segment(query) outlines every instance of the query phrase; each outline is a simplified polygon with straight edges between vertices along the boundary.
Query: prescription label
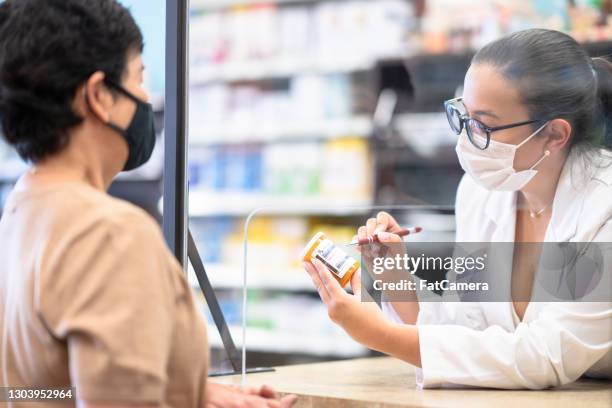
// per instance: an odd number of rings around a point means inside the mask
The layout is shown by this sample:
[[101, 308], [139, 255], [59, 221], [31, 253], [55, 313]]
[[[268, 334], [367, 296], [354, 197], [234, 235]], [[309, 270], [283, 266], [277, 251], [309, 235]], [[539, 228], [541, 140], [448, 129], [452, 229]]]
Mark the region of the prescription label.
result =
[[353, 259], [341, 249], [337, 247], [334, 243], [327, 239], [323, 239], [312, 255], [320, 260], [324, 264], [339, 278], [343, 278], [355, 263]]

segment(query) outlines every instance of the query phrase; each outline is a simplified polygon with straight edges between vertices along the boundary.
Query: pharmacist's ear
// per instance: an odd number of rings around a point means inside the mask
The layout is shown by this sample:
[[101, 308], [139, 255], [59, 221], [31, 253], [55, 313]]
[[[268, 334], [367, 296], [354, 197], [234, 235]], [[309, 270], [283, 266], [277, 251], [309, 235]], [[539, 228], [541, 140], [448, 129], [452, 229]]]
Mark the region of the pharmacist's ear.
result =
[[550, 151], [552, 154], [562, 150], [567, 146], [569, 146], [570, 137], [572, 132], [572, 126], [567, 120], [559, 118], [550, 121], [544, 130], [545, 133], [548, 137], [548, 141], [545, 146], [545, 149]]

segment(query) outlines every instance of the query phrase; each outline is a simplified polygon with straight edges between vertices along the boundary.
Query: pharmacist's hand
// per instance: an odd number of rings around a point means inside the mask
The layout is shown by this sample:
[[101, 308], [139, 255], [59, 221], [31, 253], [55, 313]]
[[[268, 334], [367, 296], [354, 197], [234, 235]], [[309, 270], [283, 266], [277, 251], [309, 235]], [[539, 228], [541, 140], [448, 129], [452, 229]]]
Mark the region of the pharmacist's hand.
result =
[[[402, 242], [401, 237], [396, 234], [401, 228], [395, 219], [389, 214], [386, 212], [382, 211], [377, 214], [376, 218], [369, 218], [364, 226], [358, 227], [357, 239], [364, 239], [373, 236], [377, 234], [380, 242], [385, 243]], [[359, 245], [357, 249], [360, 249]]]
[[340, 285], [326, 266], [314, 257], [312, 263], [304, 262], [304, 267], [309, 274], [322, 300], [326, 306], [330, 319], [341, 327], [356, 341], [372, 349], [379, 350], [380, 342], [384, 340], [384, 335], [387, 331], [389, 323], [384, 315], [375, 302], [361, 302], [361, 288], [360, 271], [355, 272], [351, 280], [352, 294], [347, 293]]
[[251, 387], [244, 389], [234, 386], [220, 384], [209, 381], [206, 386], [206, 408], [289, 408], [293, 406], [297, 400], [297, 396], [293, 395], [289, 395], [279, 398], [278, 394], [270, 387], [266, 386], [258, 387]]
[[373, 236], [377, 234], [380, 243], [375, 243], [356, 247], [357, 251], [361, 253], [362, 260], [362, 264], [373, 279], [379, 279], [372, 275], [370, 266], [373, 264], [373, 259], [380, 256], [387, 257], [393, 257], [397, 252], [401, 255], [405, 252], [405, 248], [398, 246], [392, 246], [390, 254], [389, 247], [385, 247], [385, 243], [399, 243], [403, 242], [402, 238], [394, 233], [402, 229], [395, 219], [386, 212], [382, 211], [377, 214], [376, 218], [369, 218], [364, 226], [359, 227], [357, 235], [353, 237], [353, 242]]

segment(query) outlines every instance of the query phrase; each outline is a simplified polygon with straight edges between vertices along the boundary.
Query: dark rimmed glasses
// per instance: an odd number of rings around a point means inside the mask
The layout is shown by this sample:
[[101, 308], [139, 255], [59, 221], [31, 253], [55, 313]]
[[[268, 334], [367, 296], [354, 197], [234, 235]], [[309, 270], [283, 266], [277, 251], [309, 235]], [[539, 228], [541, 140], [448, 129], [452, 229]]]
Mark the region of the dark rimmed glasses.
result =
[[497, 131], [545, 121], [540, 119], [530, 120], [497, 127], [488, 127], [480, 121], [470, 117], [465, 113], [466, 109], [462, 102], [463, 98], [459, 97], [454, 99], [448, 100], [444, 103], [447, 119], [452, 130], [459, 136], [465, 127], [469, 141], [479, 149], [484, 150], [488, 148], [491, 138], [491, 133]]

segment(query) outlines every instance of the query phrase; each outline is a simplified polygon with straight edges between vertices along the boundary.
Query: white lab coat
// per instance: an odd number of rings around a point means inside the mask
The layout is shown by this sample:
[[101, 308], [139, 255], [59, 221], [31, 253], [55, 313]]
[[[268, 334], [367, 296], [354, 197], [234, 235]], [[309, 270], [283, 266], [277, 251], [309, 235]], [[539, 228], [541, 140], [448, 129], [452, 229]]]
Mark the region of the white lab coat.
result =
[[[424, 388], [468, 386], [514, 389], [524, 388], [538, 389], [570, 383], [583, 375], [612, 378], [612, 302], [530, 303], [521, 322], [517, 317], [511, 302], [421, 302], [418, 323], [422, 369], [417, 369], [417, 386]], [[563, 169], [555, 196], [551, 219], [545, 237], [545, 242], [612, 242], [612, 166], [590, 175], [584, 171], [582, 160], [577, 154], [571, 154]], [[462, 180], [458, 189], [456, 203], [457, 242], [510, 242], [514, 241], [516, 214], [516, 192], [492, 192], [480, 187], [467, 174]], [[383, 311], [391, 320], [402, 322], [389, 303], [383, 302]], [[605, 271], [612, 272], [612, 251], [607, 251], [604, 257]]]

